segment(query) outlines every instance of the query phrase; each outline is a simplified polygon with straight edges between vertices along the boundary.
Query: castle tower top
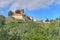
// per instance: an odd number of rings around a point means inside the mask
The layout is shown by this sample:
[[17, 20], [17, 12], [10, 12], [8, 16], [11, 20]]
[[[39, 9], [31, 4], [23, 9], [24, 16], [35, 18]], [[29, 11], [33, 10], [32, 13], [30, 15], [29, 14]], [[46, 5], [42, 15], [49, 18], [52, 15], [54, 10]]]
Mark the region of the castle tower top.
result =
[[22, 9], [19, 11], [23, 14], [24, 13], [24, 9]]

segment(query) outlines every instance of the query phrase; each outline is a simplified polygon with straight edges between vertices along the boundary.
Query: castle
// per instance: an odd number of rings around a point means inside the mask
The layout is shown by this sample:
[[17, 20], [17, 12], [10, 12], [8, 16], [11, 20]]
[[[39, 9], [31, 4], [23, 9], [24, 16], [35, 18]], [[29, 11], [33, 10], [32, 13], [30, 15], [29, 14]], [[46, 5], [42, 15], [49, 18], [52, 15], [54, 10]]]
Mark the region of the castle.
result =
[[24, 13], [24, 9], [21, 9], [19, 13], [17, 13], [17, 12], [12, 15], [12, 18], [16, 19], [25, 20], [23, 21], [28, 20], [33, 20], [32, 16], [26, 16]]
[[[42, 22], [41, 21], [37, 19], [33, 19], [33, 17], [32, 16], [28, 16], [24, 13], [24, 9], [20, 9], [22, 10], [19, 10], [19, 12], [15, 12], [10, 18], [10, 19], [14, 19], [15, 21], [15, 19], [27, 21], [33, 21], [38, 23]], [[47, 24], [45, 23], [51, 24], [49, 23], [51, 22], [47, 21], [43, 23]]]

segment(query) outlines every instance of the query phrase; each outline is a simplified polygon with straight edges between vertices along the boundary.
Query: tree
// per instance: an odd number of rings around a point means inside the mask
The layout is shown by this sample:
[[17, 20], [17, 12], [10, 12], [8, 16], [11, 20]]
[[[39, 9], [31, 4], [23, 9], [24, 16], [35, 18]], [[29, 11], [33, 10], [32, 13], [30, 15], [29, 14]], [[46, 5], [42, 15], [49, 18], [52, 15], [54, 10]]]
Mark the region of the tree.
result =
[[60, 18], [56, 18], [56, 20], [60, 20]]
[[49, 21], [48, 17], [45, 21], [45, 22], [49, 22]]
[[50, 22], [54, 22], [53, 18], [52, 20], [51, 18]]
[[40, 20], [40, 22], [43, 22], [43, 20]]
[[20, 12], [20, 10], [17, 10], [14, 12], [19, 14]]
[[5, 16], [1, 15], [0, 16], [0, 27], [4, 24], [5, 18]]
[[8, 16], [12, 16], [13, 14], [12, 10], [11, 12], [10, 10], [8, 13]]
[[1, 21], [5, 20], [5, 16], [1, 15], [0, 16], [0, 21]]

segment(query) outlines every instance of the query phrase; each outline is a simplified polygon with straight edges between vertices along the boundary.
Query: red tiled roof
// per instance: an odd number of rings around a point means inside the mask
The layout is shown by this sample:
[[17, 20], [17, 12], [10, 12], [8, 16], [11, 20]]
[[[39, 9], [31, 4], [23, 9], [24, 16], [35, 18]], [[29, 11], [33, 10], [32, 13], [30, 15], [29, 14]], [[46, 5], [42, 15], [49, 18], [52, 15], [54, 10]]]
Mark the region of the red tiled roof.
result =
[[23, 14], [13, 14], [13, 16], [23, 16]]

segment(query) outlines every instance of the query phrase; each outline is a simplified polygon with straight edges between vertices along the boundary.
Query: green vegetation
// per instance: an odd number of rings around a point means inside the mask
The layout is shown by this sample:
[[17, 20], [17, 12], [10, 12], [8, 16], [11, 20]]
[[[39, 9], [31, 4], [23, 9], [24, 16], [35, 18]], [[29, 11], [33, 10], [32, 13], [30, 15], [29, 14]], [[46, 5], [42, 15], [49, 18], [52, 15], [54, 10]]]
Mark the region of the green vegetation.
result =
[[5, 18], [3, 15], [0, 15], [0, 27], [4, 24]]
[[[60, 40], [60, 18], [56, 18], [55, 20], [51, 19], [52, 20], [46, 19], [45, 22], [51, 22], [49, 23], [44, 23], [42, 19], [40, 22], [40, 23], [35, 22], [31, 21], [26, 21], [14, 19], [15, 20], [11, 20], [8, 18], [6, 18], [2, 15], [0, 15], [0, 40]], [[11, 11], [9, 11], [8, 14], [9, 17], [13, 15], [14, 13]], [[20, 10], [16, 10], [15, 13], [20, 13]]]
[[[22, 20], [7, 20], [7, 19], [5, 19], [5, 17], [0, 18], [1, 20], [0, 21], [2, 21], [3, 20], [4, 24], [2, 24], [2, 26], [0, 26], [0, 40], [60, 40], [60, 19], [59, 18], [56, 18], [56, 20], [53, 20], [53, 21], [51, 20], [51, 23], [50, 24], [46, 24], [42, 22], [41, 23], [32, 22], [32, 21], [22, 21]], [[0, 16], [1, 17], [1, 16]]]
[[19, 14], [20, 12], [20, 10], [17, 10], [14, 12]]
[[8, 16], [12, 16], [14, 13], [11, 11], [9, 11], [8, 14]]

